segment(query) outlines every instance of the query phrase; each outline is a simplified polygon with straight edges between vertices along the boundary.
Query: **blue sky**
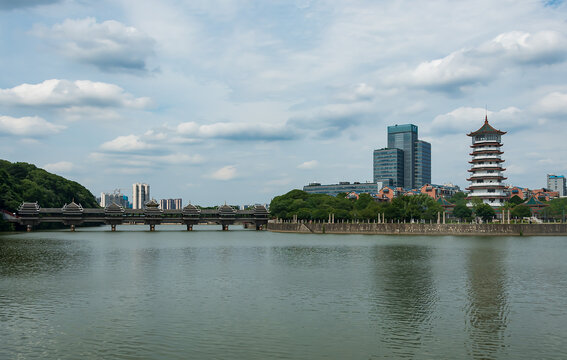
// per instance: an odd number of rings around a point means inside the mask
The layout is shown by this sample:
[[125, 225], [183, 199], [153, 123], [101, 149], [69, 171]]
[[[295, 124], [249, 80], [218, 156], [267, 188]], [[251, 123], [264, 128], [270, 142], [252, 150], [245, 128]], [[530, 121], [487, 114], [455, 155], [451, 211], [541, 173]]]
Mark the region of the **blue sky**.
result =
[[567, 174], [567, 6], [561, 1], [271, 1], [75, 0], [0, 1], [0, 157], [10, 161], [27, 161], [83, 184], [96, 195], [121, 187], [131, 197], [131, 183], [145, 182], [151, 185], [151, 194], [155, 199], [176, 197], [200, 205], [267, 203], [275, 196], [311, 182], [368, 181], [372, 179], [372, 149], [386, 147], [386, 126], [411, 122], [419, 126], [420, 138], [432, 143], [432, 182], [466, 186], [470, 140], [465, 134], [482, 126], [487, 106], [490, 124], [508, 133], [503, 138], [507, 183], [534, 188], [545, 186], [546, 173]]

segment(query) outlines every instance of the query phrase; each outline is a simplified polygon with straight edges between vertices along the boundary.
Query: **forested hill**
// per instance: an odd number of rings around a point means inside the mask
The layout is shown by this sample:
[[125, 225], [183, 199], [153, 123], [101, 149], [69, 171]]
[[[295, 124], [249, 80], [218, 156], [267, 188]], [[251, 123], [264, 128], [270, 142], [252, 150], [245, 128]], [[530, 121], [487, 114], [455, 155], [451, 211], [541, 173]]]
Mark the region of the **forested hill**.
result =
[[83, 186], [76, 182], [68, 180], [60, 176], [50, 173], [31, 164], [18, 162], [19, 163], [12, 163], [4, 160], [0, 160], [0, 209], [4, 209], [12, 212], [16, 211], [22, 202], [38, 202], [42, 208], [54, 207], [55, 208], [60, 208], [74, 200], [76, 203], [80, 203], [85, 208], [91, 208], [98, 207], [96, 199], [90, 191]]

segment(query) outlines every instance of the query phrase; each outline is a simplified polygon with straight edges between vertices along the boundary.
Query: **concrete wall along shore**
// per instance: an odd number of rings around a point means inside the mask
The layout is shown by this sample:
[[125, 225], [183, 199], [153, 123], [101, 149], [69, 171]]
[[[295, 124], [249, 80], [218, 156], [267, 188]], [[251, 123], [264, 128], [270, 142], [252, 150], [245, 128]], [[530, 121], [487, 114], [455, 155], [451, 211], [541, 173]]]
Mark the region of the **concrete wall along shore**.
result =
[[561, 236], [567, 236], [567, 224], [563, 223], [537, 224], [423, 224], [415, 223], [411, 224], [393, 223], [301, 223], [275, 223], [269, 222], [266, 230], [277, 232], [314, 233], [319, 234], [327, 233], [338, 234], [374, 234], [397, 235], [479, 235], [496, 236], [494, 235], [507, 236], [513, 235], [536, 236], [544, 235]]

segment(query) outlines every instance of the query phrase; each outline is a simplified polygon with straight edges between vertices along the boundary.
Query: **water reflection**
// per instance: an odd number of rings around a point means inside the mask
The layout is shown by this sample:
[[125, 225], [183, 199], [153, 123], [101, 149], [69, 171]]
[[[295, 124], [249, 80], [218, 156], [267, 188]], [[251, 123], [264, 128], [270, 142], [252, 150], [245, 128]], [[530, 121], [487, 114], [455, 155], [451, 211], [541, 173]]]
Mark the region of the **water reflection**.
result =
[[474, 247], [470, 252], [468, 262], [468, 303], [466, 311], [468, 316], [467, 329], [470, 338], [469, 351], [474, 359], [494, 359], [499, 358], [500, 352], [507, 347], [505, 343], [505, 333], [508, 323], [509, 308], [506, 290], [506, 276], [504, 260], [504, 256], [502, 252], [492, 247]]
[[380, 338], [384, 341], [383, 345], [389, 349], [387, 353], [393, 354], [395, 358], [412, 358], [419, 353], [422, 344], [431, 334], [431, 316], [438, 297], [434, 284], [431, 263], [431, 249], [427, 247], [402, 245], [398, 246], [390, 246], [374, 247], [376, 263], [373, 311], [373, 315], [381, 333]]
[[48, 274], [53, 274], [60, 271], [69, 269], [76, 270], [79, 268], [89, 266], [86, 262], [90, 260], [88, 255], [74, 242], [57, 239], [43, 238], [36, 239], [22, 238], [15, 239], [7, 237], [0, 237], [0, 276], [19, 276], [34, 275], [43, 273]]

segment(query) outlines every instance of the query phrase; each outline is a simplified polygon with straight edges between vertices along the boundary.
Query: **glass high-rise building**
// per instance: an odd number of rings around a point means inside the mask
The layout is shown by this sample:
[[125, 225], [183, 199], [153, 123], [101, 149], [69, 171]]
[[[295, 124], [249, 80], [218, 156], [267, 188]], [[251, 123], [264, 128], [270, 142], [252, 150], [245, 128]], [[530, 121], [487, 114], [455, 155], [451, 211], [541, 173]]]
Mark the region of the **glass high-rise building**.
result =
[[389, 178], [391, 186], [409, 189], [421, 187], [422, 185], [431, 183], [431, 147], [430, 143], [418, 139], [418, 126], [411, 124], [406, 124], [402, 125], [388, 126], [388, 147], [383, 149], [375, 150], [373, 160], [374, 182], [379, 181], [386, 183]]
[[414, 184], [413, 188], [421, 187], [426, 184], [431, 184], [431, 144], [422, 140], [418, 140], [415, 144], [414, 171]]
[[403, 187], [404, 173], [404, 153], [402, 150], [394, 148], [386, 148], [374, 150], [373, 157], [373, 179], [374, 183], [380, 182], [387, 186], [398, 187]]

